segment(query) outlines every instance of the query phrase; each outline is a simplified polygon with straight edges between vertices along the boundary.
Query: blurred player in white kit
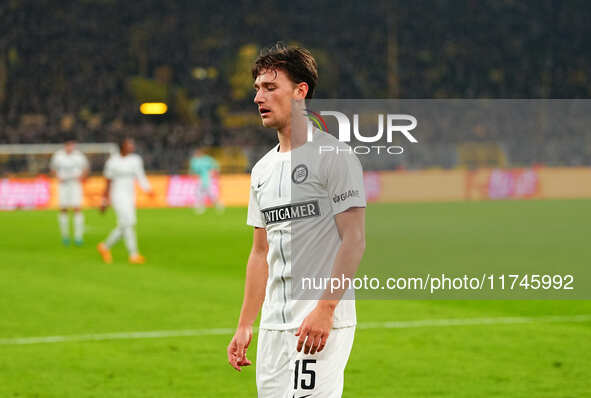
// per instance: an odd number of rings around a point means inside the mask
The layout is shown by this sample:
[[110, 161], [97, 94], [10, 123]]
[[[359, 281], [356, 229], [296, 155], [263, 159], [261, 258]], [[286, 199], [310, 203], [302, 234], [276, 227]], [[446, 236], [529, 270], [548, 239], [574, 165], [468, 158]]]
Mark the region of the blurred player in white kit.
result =
[[139, 254], [135, 230], [136, 218], [135, 193], [135, 181], [137, 180], [143, 191], [153, 196], [153, 192], [146, 177], [141, 157], [134, 153], [135, 147], [133, 139], [125, 138], [119, 142], [119, 153], [113, 154], [105, 164], [104, 173], [107, 183], [103, 198], [102, 211], [106, 210], [109, 204], [113, 205], [117, 218], [117, 226], [112, 231], [104, 242], [99, 243], [97, 249], [106, 263], [111, 263], [113, 258], [109, 249], [123, 237], [129, 256], [129, 262], [133, 264], [141, 264], [145, 262], [144, 257]]
[[82, 180], [88, 175], [89, 167], [88, 161], [84, 154], [75, 148], [75, 139], [68, 137], [63, 148], [54, 153], [50, 161], [50, 168], [52, 175], [58, 179], [59, 183], [59, 205], [60, 211], [58, 217], [59, 226], [63, 244], [67, 246], [70, 244], [70, 223], [68, 210], [74, 211], [74, 243], [78, 246], [82, 245], [83, 241], [84, 227], [84, 217], [81, 211], [83, 196]]

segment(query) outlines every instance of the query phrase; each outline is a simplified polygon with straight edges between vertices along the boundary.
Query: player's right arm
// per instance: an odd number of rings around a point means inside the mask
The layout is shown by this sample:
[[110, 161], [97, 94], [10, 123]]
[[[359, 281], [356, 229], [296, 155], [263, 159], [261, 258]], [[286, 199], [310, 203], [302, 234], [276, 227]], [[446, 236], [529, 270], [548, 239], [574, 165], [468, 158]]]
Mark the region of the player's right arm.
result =
[[241, 372], [241, 366], [247, 366], [251, 365], [251, 361], [247, 359], [246, 352], [251, 341], [252, 337], [252, 327], [262, 306], [265, 297], [266, 285], [268, 274], [268, 267], [267, 260], [268, 246], [266, 230], [263, 228], [254, 227], [253, 242], [246, 269], [246, 278], [243, 302], [237, 329], [227, 349], [228, 360], [231, 366]]
[[189, 175], [193, 175], [197, 174], [195, 170], [194, 163], [194, 158], [191, 158], [189, 161], [188, 173]]

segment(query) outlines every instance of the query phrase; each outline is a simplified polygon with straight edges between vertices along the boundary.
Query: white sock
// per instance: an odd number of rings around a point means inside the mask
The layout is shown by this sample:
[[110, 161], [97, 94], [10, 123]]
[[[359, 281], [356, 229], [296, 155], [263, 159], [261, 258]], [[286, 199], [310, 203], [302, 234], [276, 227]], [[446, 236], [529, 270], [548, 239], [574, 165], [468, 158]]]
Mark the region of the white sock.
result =
[[74, 215], [74, 232], [75, 240], [80, 241], [82, 241], [84, 232], [84, 216], [82, 212], [76, 212]]
[[133, 226], [123, 227], [123, 234], [126, 246], [130, 257], [133, 256], [138, 255], [137, 240], [136, 236], [135, 229]]
[[110, 248], [120, 240], [122, 236], [122, 230], [118, 225], [116, 228], [112, 230], [105, 242], [105, 245], [109, 248]]
[[67, 213], [61, 212], [58, 215], [58, 220], [62, 239], [69, 239], [69, 217]]

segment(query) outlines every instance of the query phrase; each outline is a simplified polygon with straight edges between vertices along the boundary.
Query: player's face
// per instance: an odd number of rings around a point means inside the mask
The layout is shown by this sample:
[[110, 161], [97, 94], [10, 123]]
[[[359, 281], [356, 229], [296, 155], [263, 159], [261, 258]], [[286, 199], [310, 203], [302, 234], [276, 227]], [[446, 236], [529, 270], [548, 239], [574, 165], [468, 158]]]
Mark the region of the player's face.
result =
[[134, 140], [130, 139], [126, 139], [123, 144], [122, 152], [126, 155], [126, 154], [133, 153], [135, 149], [135, 147]]
[[73, 141], [69, 141], [65, 143], [65, 149], [66, 153], [72, 153], [75, 147], [75, 142]]
[[300, 86], [293, 83], [284, 71], [280, 70], [266, 70], [256, 78], [254, 84], [255, 93], [254, 101], [257, 105], [263, 126], [280, 130], [291, 122], [291, 112], [292, 100], [305, 98], [305, 91], [302, 98], [302, 90]]

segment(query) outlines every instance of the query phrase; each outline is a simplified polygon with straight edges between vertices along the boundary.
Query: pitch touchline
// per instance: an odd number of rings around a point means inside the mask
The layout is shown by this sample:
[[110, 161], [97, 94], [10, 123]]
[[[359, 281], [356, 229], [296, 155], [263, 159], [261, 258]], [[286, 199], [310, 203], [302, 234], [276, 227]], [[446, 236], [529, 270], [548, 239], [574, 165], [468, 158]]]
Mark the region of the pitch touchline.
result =
[[[357, 330], [378, 329], [398, 329], [428, 327], [443, 327], [477, 325], [501, 325], [535, 323], [575, 323], [591, 321], [591, 314], [584, 315], [560, 316], [514, 317], [435, 319], [408, 321], [374, 322], [357, 324]], [[235, 329], [227, 328], [218, 328], [216, 329], [200, 329], [157, 331], [108, 333], [56, 336], [8, 338], [0, 339], [0, 345], [18, 345], [39, 344], [71, 342], [117, 340], [161, 338], [212, 335], [231, 335]]]

